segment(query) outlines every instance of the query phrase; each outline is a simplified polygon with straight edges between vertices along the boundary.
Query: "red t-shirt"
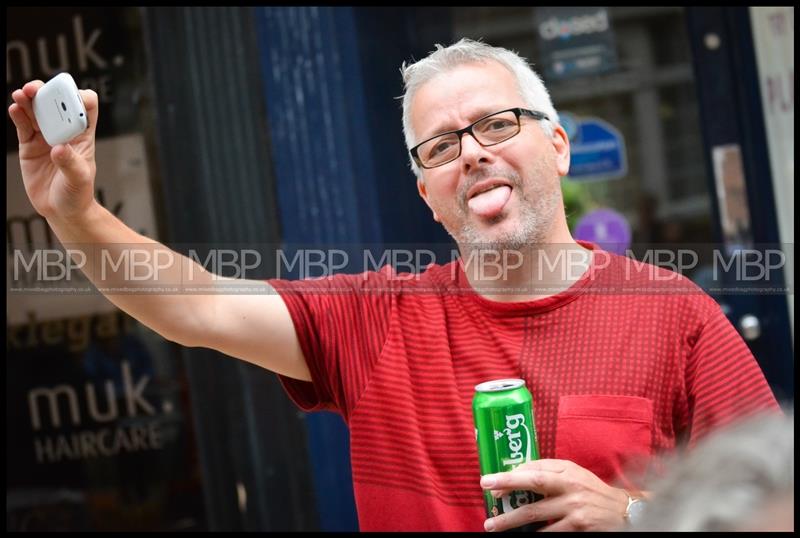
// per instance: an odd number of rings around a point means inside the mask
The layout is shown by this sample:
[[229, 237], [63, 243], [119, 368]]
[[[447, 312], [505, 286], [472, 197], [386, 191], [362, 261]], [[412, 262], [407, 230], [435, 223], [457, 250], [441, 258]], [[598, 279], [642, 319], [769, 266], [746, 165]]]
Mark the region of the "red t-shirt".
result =
[[293, 402], [306, 411], [324, 409], [340, 412], [350, 429], [353, 484], [361, 530], [482, 531], [485, 516], [471, 407], [475, 384], [497, 378], [524, 378], [531, 393], [541, 457], [572, 460], [610, 484], [634, 486], [651, 456], [685, 443], [691, 446], [709, 430], [765, 409], [779, 407], [754, 357], [715, 301], [684, 277], [585, 245], [594, 250], [593, 263], [579, 281], [560, 294], [536, 301], [508, 303], [487, 300], [472, 290], [459, 262], [430, 266], [422, 275], [396, 274], [387, 266], [382, 271], [301, 281], [269, 280], [287, 304], [314, 383], [280, 377]]

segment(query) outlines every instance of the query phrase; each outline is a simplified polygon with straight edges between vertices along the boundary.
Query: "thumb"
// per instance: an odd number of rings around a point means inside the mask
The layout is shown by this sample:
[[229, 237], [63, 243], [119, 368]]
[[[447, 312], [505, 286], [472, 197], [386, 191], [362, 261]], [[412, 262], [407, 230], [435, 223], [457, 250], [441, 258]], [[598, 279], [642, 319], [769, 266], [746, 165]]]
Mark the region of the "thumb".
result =
[[56, 166], [60, 169], [69, 180], [76, 183], [84, 181], [87, 171], [87, 163], [75, 151], [69, 144], [60, 144], [53, 147], [51, 151], [51, 159]]

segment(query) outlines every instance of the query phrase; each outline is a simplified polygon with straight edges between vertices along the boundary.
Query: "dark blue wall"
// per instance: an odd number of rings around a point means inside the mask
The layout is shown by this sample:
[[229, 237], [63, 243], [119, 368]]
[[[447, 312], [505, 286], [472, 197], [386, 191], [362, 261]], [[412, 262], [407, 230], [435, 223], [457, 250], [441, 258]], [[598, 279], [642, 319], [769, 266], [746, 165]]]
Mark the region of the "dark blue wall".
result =
[[[256, 8], [256, 20], [278, 201], [283, 242], [290, 260], [296, 248], [337, 248], [354, 252], [366, 247], [377, 248], [390, 243], [449, 243], [449, 238], [432, 219], [430, 213], [418, 195], [403, 141], [400, 101], [394, 98], [402, 94], [401, 61], [423, 57], [436, 43], [449, 41], [447, 10], [425, 9], [302, 7], [282, 8]], [[357, 530], [350, 466], [348, 430], [340, 416], [325, 412], [308, 414], [306, 420], [321, 530]]]

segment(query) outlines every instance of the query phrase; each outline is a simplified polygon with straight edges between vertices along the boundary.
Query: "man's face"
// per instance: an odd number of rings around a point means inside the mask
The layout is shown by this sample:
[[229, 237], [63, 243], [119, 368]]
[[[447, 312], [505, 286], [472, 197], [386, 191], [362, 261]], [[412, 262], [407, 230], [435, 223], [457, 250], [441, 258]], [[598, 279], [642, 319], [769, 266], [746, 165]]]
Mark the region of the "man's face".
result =
[[[518, 248], [526, 244], [551, 241], [555, 219], [564, 218], [560, 190], [560, 176], [566, 175], [569, 165], [569, 145], [563, 129], [558, 125], [552, 138], [545, 134], [536, 120], [523, 116], [521, 132], [512, 138], [494, 146], [484, 147], [468, 134], [462, 136], [462, 152], [458, 159], [436, 168], [424, 170], [422, 180], [417, 182], [420, 194], [433, 212], [435, 220], [441, 223], [460, 246], [469, 248], [471, 244], [491, 245], [497, 248]], [[440, 133], [462, 128], [488, 114], [515, 107], [527, 107], [518, 91], [516, 81], [512, 73], [496, 62], [465, 64], [432, 79], [418, 89], [411, 106], [411, 120], [418, 142]]]

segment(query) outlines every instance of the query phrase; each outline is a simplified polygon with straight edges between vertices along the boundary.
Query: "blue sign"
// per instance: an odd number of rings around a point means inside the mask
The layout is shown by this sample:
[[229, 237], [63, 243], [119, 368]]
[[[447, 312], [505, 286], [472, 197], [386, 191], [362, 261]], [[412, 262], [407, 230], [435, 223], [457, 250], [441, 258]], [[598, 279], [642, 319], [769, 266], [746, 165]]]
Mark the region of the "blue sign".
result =
[[583, 216], [577, 223], [573, 235], [575, 239], [589, 241], [596, 244], [606, 251], [624, 255], [630, 246], [632, 236], [630, 226], [625, 217], [616, 211], [605, 208], [592, 211]]
[[617, 129], [607, 122], [598, 118], [574, 118], [567, 114], [561, 114], [567, 123], [574, 122], [573, 134], [570, 138], [570, 146], [571, 160], [568, 175], [569, 179], [579, 181], [620, 178], [627, 174], [627, 160], [624, 139], [622, 135]]

